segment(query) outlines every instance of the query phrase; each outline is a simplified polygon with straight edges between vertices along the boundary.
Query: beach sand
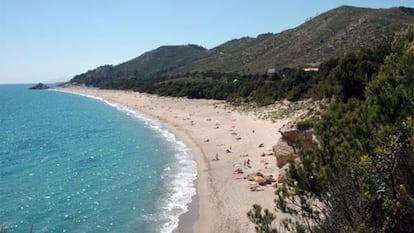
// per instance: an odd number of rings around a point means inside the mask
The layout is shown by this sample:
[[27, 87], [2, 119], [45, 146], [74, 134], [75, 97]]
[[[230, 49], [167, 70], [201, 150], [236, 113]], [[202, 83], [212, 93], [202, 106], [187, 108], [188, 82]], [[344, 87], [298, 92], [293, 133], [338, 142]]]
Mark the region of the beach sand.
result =
[[[193, 204], [192, 209], [198, 213], [192, 213], [193, 217], [187, 216], [180, 218], [180, 227], [175, 232], [186, 233], [194, 221], [194, 214], [198, 217], [193, 227], [195, 233], [216, 233], [255, 232], [254, 225], [248, 219], [246, 213], [251, 209], [253, 204], [258, 204], [273, 211], [274, 209], [275, 188], [269, 185], [260, 187], [260, 191], [249, 191], [250, 182], [242, 178], [248, 174], [258, 172], [265, 174], [272, 174], [277, 178], [279, 170], [274, 156], [261, 156], [262, 152], [267, 152], [277, 141], [280, 137], [279, 129], [291, 119], [285, 119], [274, 122], [257, 118], [255, 114], [247, 112], [232, 111], [224, 101], [210, 100], [195, 100], [183, 98], [162, 97], [129, 91], [107, 90], [99, 90], [94, 88], [76, 87], [68, 87], [60, 90], [99, 97], [109, 101], [121, 104], [150, 118], [157, 120], [166, 126], [192, 150], [192, 155], [197, 164], [198, 173], [197, 188], [197, 205]], [[244, 174], [234, 174], [235, 164], [240, 164]], [[250, 159], [251, 168], [244, 168], [244, 163], [246, 159]], [[215, 160], [217, 155], [220, 160]], [[258, 147], [261, 143], [264, 147]], [[227, 154], [226, 150], [232, 151]]]

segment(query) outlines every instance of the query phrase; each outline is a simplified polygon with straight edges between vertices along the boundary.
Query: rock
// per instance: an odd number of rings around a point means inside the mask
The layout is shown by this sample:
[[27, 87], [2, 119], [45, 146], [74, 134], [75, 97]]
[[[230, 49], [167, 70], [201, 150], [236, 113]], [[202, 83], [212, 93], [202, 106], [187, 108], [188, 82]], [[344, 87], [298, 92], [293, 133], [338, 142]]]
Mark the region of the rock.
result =
[[39, 83], [35, 85], [29, 88], [29, 89], [40, 90], [49, 89], [50, 87], [42, 83]]
[[283, 126], [279, 131], [282, 136], [279, 140], [275, 146], [273, 146], [273, 151], [276, 157], [277, 165], [280, 168], [276, 183], [289, 184], [289, 180], [287, 178], [287, 172], [288, 168], [287, 164], [289, 159], [293, 159], [300, 164], [300, 160], [298, 156], [295, 152], [292, 146], [299, 144], [303, 145], [304, 148], [309, 150], [314, 149], [319, 145], [315, 137], [312, 129], [308, 130], [301, 130], [297, 128], [297, 124], [293, 121]]
[[289, 122], [289, 123], [285, 125], [279, 130], [280, 134], [282, 134], [282, 139], [286, 141], [289, 145], [293, 145], [298, 143], [302, 143], [306, 150], [307, 149], [315, 149], [318, 145], [318, 143], [313, 133], [313, 129], [307, 130], [301, 130], [296, 127], [296, 122]]
[[317, 142], [314, 136], [314, 132], [313, 129], [305, 130], [299, 130], [296, 125], [296, 122], [290, 122], [281, 128], [279, 131], [281, 134], [283, 139], [287, 141], [289, 145], [293, 145], [299, 143], [303, 143], [304, 148], [307, 149], [315, 149], [317, 146]]
[[293, 149], [288, 143], [285, 139], [281, 138], [278, 142], [273, 148], [274, 153], [276, 157], [278, 167], [281, 168], [285, 165], [286, 165], [289, 159], [289, 158], [296, 157], [296, 156]]
[[284, 184], [288, 185], [289, 183], [289, 181], [287, 177], [287, 173], [288, 169], [286, 165], [285, 167], [279, 170], [279, 173], [277, 179], [277, 183], [280, 184]]
[[301, 134], [299, 130], [297, 129], [296, 124], [295, 122], [289, 122], [281, 128], [280, 128], [279, 132], [281, 133], [283, 139], [284, 139], [289, 142], [295, 143], [299, 141]]

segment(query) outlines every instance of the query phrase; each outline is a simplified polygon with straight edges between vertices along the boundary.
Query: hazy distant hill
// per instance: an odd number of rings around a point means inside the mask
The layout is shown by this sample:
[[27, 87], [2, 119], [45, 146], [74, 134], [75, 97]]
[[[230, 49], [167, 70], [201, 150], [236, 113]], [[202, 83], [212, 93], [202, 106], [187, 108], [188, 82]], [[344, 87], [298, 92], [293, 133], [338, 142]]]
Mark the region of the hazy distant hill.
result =
[[75, 76], [71, 81], [86, 82], [92, 84], [98, 83], [103, 79], [134, 78], [142, 78], [198, 71], [208, 71], [250, 73], [262, 73], [271, 68], [282, 68], [288, 66], [306, 66], [310, 64], [316, 64], [328, 58], [342, 54], [348, 51], [353, 51], [372, 46], [382, 42], [391, 41], [396, 34], [409, 27], [414, 28], [414, 9], [404, 7], [385, 9], [373, 9], [342, 6], [317, 16], [297, 27], [277, 34], [267, 33], [254, 38], [244, 38], [231, 40], [212, 49], [208, 50], [196, 45], [176, 46], [164, 46], [146, 53], [129, 61], [116, 66], [104, 66], [80, 75]]

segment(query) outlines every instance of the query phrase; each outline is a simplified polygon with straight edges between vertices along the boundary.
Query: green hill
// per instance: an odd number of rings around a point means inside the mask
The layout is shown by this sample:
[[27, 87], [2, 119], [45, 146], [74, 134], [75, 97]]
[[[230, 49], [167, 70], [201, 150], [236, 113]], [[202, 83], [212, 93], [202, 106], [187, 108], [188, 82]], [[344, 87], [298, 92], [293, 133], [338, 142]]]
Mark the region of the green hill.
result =
[[254, 38], [244, 38], [228, 42], [213, 49], [211, 55], [196, 62], [192, 69], [200, 71], [212, 70], [232, 72], [263, 73], [269, 68], [282, 68], [288, 66], [302, 66], [310, 64], [317, 64], [331, 57], [337, 56], [349, 51], [354, 51], [384, 42], [392, 41], [395, 34], [410, 26], [414, 26], [414, 10], [407, 8], [375, 9], [359, 8], [346, 6], [342, 6], [313, 18], [293, 29], [269, 36], [268, 34]]
[[115, 66], [109, 65], [105, 65], [76, 76], [70, 82], [84, 83], [88, 85], [99, 85], [103, 82], [119, 79], [126, 79], [135, 78], [139, 79], [159, 76], [184, 67], [192, 63], [194, 59], [198, 59], [201, 57], [206, 56], [207, 52], [205, 48], [195, 45], [184, 45], [180, 46], [163, 46], [151, 51], [145, 53], [138, 57], [124, 63]]
[[138, 79], [179, 74], [184, 74], [190, 72], [203, 72], [212, 71], [225, 73], [234, 72], [243, 74], [250, 73], [264, 73], [270, 68], [278, 68], [317, 65], [330, 58], [349, 52], [357, 51], [363, 48], [370, 48], [381, 43], [392, 41], [395, 36], [408, 28], [414, 28], [414, 9], [401, 7], [386, 9], [373, 9], [342, 6], [310, 19], [298, 27], [275, 34], [269, 33], [260, 35], [255, 38], [246, 37], [229, 41], [209, 50], [196, 45], [166, 46], [147, 52], [136, 58], [116, 66], [103, 66], [74, 77], [71, 81], [99, 86], [101, 82], [117, 79]]

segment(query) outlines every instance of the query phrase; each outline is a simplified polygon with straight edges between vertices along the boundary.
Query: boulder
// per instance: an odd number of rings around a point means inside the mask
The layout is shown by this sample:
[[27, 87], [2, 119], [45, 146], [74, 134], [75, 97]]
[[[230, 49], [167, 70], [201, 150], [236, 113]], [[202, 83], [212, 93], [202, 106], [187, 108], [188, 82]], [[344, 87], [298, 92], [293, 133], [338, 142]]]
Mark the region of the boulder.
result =
[[287, 141], [289, 145], [291, 145], [299, 143], [303, 143], [304, 148], [307, 149], [315, 149], [317, 146], [317, 142], [314, 136], [314, 132], [313, 129], [306, 130], [302, 130], [298, 129], [296, 124], [294, 121], [283, 126], [279, 131], [281, 134], [283, 139]]
[[274, 153], [276, 157], [278, 167], [281, 168], [286, 165], [290, 157], [291, 158], [295, 158], [296, 156], [293, 149], [288, 143], [285, 139], [281, 138], [273, 148]]
[[299, 141], [301, 134], [301, 133], [297, 128], [295, 122], [289, 122], [281, 128], [280, 128], [279, 132], [281, 133], [283, 139], [284, 139], [289, 142], [295, 143]]
[[276, 157], [277, 165], [280, 169], [277, 178], [277, 183], [289, 184], [289, 180], [287, 178], [288, 168], [287, 164], [289, 159], [294, 159], [295, 161], [300, 163], [300, 160], [298, 156], [294, 151], [293, 146], [299, 144], [303, 145], [305, 149], [314, 149], [319, 145], [313, 132], [313, 129], [303, 130], [298, 129], [296, 122], [293, 121], [283, 126], [279, 131], [282, 136], [277, 143], [273, 147], [273, 151]]

